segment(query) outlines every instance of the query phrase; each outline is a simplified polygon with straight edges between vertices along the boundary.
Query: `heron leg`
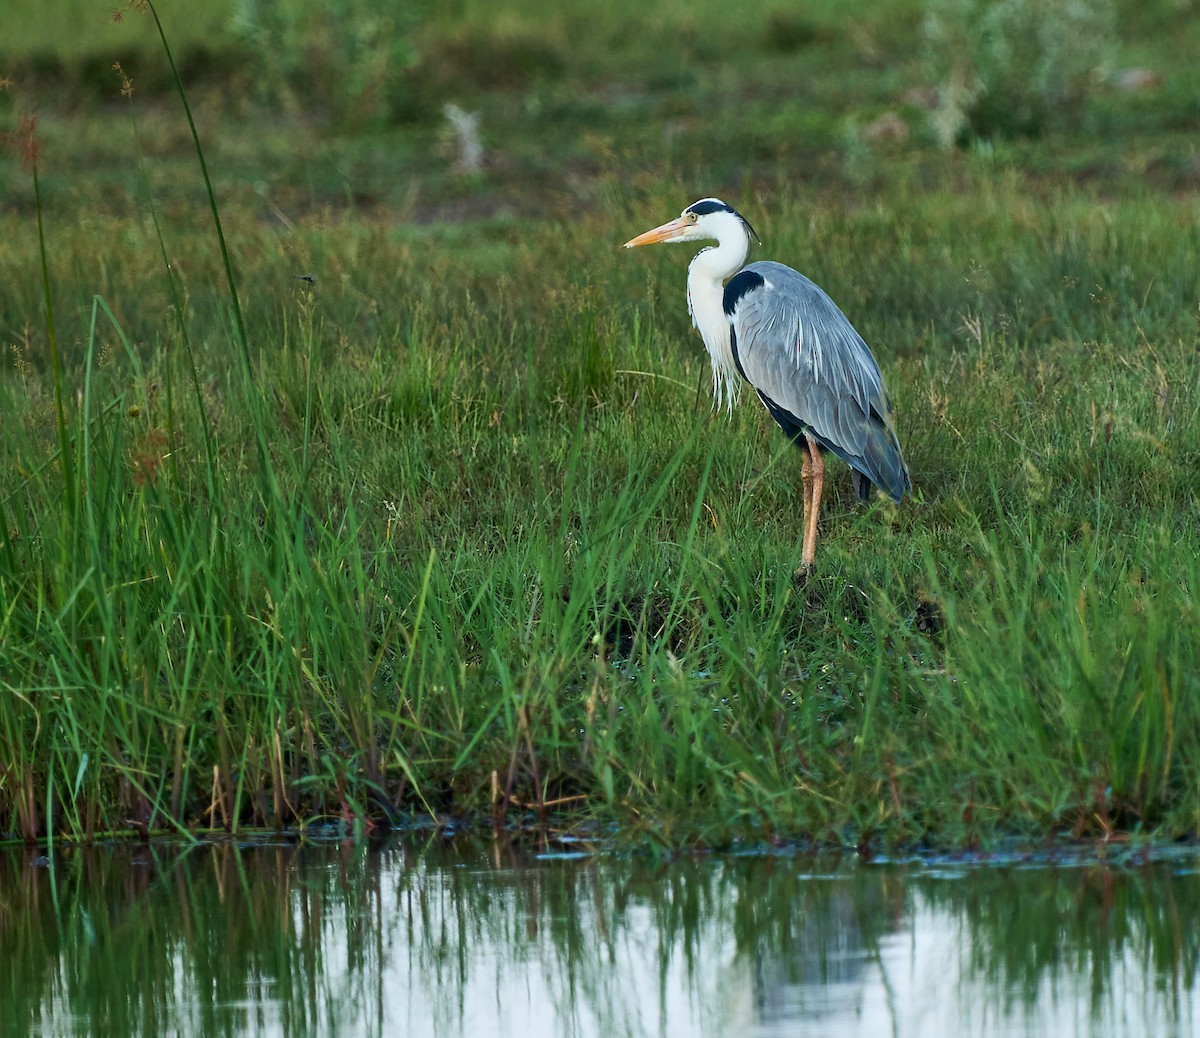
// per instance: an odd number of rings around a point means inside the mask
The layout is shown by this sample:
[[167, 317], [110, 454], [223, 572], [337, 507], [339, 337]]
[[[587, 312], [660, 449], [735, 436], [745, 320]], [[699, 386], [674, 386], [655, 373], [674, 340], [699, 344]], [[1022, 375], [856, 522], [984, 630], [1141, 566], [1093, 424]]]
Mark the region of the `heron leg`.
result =
[[811, 493], [812, 465], [811, 455], [807, 446], [807, 441], [801, 441], [800, 448], [803, 454], [803, 459], [801, 472], [802, 490], [803, 526], [806, 531], [811, 509], [812, 497]]
[[806, 446], [811, 463], [809, 489], [805, 501], [807, 506], [802, 552], [801, 571], [806, 572], [811, 568], [814, 562], [820, 501], [823, 489], [825, 466], [817, 442], [810, 437], [806, 437]]

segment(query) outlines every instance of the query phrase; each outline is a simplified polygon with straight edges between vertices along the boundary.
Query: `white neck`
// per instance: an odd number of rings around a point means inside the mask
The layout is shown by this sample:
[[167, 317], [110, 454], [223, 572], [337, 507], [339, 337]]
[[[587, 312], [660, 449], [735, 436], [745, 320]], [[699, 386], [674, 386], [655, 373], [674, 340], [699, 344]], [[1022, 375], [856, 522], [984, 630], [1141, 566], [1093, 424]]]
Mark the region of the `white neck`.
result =
[[739, 225], [736, 233], [730, 233], [714, 247], [706, 248], [696, 255], [689, 266], [688, 291], [689, 311], [710, 356], [713, 372], [714, 405], [719, 408], [723, 403], [730, 412], [740, 393], [741, 381], [732, 352], [730, 323], [723, 310], [724, 282], [741, 268], [748, 254], [749, 239]]

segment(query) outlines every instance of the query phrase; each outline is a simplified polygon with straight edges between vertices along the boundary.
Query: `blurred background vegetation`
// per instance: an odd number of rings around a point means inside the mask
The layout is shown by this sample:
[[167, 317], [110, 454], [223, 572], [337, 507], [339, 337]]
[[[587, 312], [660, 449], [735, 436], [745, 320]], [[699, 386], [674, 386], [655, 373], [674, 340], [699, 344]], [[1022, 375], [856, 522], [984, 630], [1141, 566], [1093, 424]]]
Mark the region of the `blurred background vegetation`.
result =
[[[264, 198], [289, 214], [316, 206], [377, 206], [426, 219], [592, 205], [606, 176], [630, 186], [667, 174], [712, 191], [777, 182], [838, 182], [860, 189], [878, 181], [945, 174], [948, 148], [986, 147], [990, 158], [1038, 176], [1148, 181], [1183, 189], [1197, 178], [1195, 143], [1200, 74], [1190, 57], [1200, 46], [1196, 0], [879, 0], [859, 5], [850, 19], [841, 3], [610, 2], [353, 0], [314, 5], [294, 1], [236, 0], [195, 5], [165, 1], [160, 8], [190, 91], [220, 131], [208, 141], [231, 179], [247, 179]], [[12, 82], [0, 99], [9, 121], [22, 111], [39, 111], [51, 171], [102, 170], [128, 142], [110, 126], [121, 86], [111, 67], [118, 60], [134, 87], [133, 106], [144, 113], [167, 98], [171, 87], [149, 18], [135, 9], [81, 0], [13, 4], [0, 43], [0, 75]], [[462, 169], [462, 133], [447, 116], [447, 104], [473, 115], [483, 160]], [[164, 129], [144, 135], [157, 160], [187, 143]], [[9, 170], [6, 191], [22, 195], [22, 180]], [[104, 197], [117, 205], [121, 185], [109, 182]]]
[[[875, 0], [847, 13], [840, 2], [763, 3], [502, 0], [498, 3], [340, 0], [326, 5], [246, 0], [197, 5], [164, 1], [160, 10], [193, 104], [226, 220], [248, 238], [267, 236], [246, 262], [245, 277], [285, 280], [260, 262], [266, 249], [296, 274], [331, 270], [329, 223], [345, 221], [344, 241], [370, 232], [453, 261], [464, 288], [484, 288], [506, 274], [564, 270], [550, 242], [524, 248], [543, 228], [588, 218], [599, 222], [589, 233], [629, 237], [625, 214], [715, 193], [758, 211], [761, 224], [796, 201], [802, 211], [857, 213], [882, 204], [881, 221], [919, 197], [978, 213], [1003, 194], [1008, 212], [1061, 190], [1097, 199], [1163, 197], [1178, 205], [1200, 184], [1200, 62], [1200, 19], [1196, 0]], [[109, 263], [60, 261], [87, 301], [94, 290], [119, 304], [110, 264], [157, 260], [138, 220], [152, 191], [165, 225], [190, 230], [202, 193], [190, 141], [150, 17], [137, 6], [54, 0], [13, 5], [0, 40], [0, 120], [11, 146], [0, 154], [0, 214], [29, 214], [34, 196], [19, 141], [23, 121], [35, 116], [44, 183], [55, 213], [106, 238]], [[0, 264], [15, 293], [0, 300], [0, 323], [10, 337], [27, 323], [36, 297], [27, 290], [28, 236], [9, 237]], [[188, 282], [194, 304], [204, 307], [208, 283], [202, 266]], [[833, 286], [845, 309], [872, 304]], [[937, 292], [915, 268], [909, 291]], [[779, 229], [769, 226], [767, 254], [780, 257]], [[1048, 215], [1031, 211], [1023, 219], [1045, 225]]]

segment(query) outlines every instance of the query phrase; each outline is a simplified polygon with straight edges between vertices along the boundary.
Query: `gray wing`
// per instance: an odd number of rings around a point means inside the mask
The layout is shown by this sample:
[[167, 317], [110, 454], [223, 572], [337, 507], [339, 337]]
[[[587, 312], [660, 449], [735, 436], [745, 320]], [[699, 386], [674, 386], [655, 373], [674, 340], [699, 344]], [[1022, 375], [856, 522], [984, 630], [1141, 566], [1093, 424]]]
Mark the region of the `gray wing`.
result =
[[882, 375], [869, 348], [831, 298], [808, 278], [782, 264], [763, 260], [749, 265], [726, 284], [724, 304], [733, 333], [735, 360], [772, 415], [790, 435], [808, 434], [898, 501], [912, 487], [896, 435], [891, 407], [882, 383]]

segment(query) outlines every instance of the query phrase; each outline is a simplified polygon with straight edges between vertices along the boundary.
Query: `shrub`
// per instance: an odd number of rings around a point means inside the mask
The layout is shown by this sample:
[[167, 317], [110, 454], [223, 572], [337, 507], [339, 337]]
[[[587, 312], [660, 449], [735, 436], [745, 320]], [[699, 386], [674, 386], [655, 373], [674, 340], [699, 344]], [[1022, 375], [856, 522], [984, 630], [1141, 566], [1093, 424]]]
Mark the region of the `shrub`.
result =
[[423, 0], [402, 3], [397, 0], [334, 0], [318, 5], [295, 0], [236, 0], [233, 17], [234, 31], [250, 46], [258, 62], [258, 83], [270, 100], [292, 108], [321, 112], [332, 122], [354, 126], [386, 118], [390, 113], [389, 84], [416, 59], [410, 40], [411, 31], [427, 8]]
[[1108, 62], [1115, 42], [1115, 12], [1113, 0], [928, 0], [924, 25], [926, 65], [939, 88], [939, 102], [933, 114], [935, 132], [946, 147], [970, 138], [1033, 136], [1040, 134], [1052, 112], [1079, 103], [1098, 70]]

